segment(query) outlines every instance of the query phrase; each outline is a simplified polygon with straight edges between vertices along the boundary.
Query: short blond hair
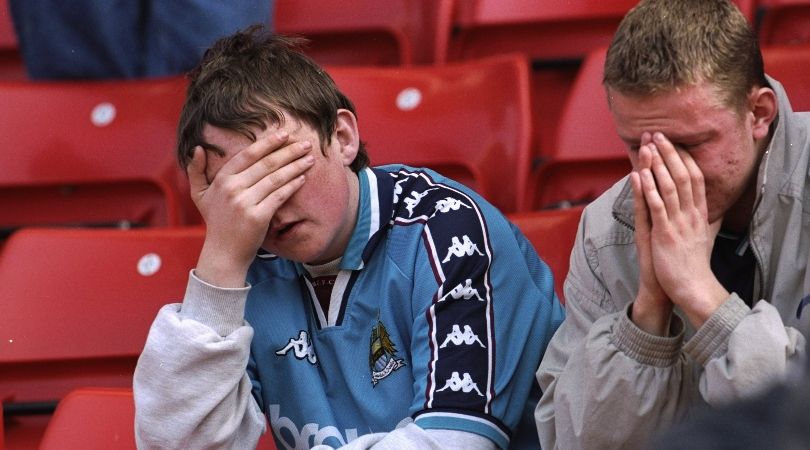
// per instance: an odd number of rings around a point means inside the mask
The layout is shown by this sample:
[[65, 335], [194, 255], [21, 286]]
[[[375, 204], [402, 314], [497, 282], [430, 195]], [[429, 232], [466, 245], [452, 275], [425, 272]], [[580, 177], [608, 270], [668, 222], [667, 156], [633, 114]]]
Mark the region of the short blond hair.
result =
[[643, 0], [624, 17], [608, 49], [603, 82], [608, 89], [627, 95], [649, 95], [670, 91], [683, 86], [691, 86], [705, 81], [716, 87], [719, 98], [725, 106], [740, 110], [746, 105], [749, 91], [756, 86], [767, 86], [760, 48], [755, 34], [737, 7], [728, 0]]

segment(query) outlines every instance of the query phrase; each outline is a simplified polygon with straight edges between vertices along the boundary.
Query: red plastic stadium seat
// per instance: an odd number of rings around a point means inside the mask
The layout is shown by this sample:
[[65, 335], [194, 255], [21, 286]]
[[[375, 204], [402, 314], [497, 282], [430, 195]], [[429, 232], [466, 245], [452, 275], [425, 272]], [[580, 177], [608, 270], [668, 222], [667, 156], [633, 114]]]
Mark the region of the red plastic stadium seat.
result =
[[186, 80], [180, 77], [162, 79], [126, 81], [51, 82], [0, 82], [0, 133], [3, 137], [5, 155], [0, 168], [0, 226], [6, 230], [29, 225], [93, 225], [166, 226], [186, 223], [184, 210], [185, 194], [180, 187], [186, 182], [175, 161], [175, 129], [185, 94]]
[[549, 208], [565, 204], [586, 203], [594, 199], [630, 171], [631, 166], [625, 145], [616, 133], [602, 81], [606, 49], [602, 48], [589, 54], [582, 66], [564, 109], [560, 122], [555, 146], [533, 175], [530, 203], [533, 209]]
[[530, 241], [539, 255], [550, 267], [554, 276], [555, 288], [560, 300], [564, 302], [563, 291], [563, 286], [569, 267], [570, 256], [574, 243], [581, 214], [584, 208], [579, 206], [573, 208], [525, 212], [509, 214], [507, 218], [519, 228]]
[[60, 401], [49, 423], [40, 446], [40, 450], [79, 450], [136, 449], [134, 434], [134, 404], [132, 390], [125, 388], [81, 388], [71, 392]]
[[13, 79], [22, 80], [27, 78], [24, 65], [20, 54], [11, 16], [8, 4], [8, 0], [0, 0], [0, 79]]
[[429, 63], [434, 61], [438, 26], [441, 21], [446, 21], [449, 15], [452, 0], [360, 0], [344, 1], [322, 0], [276, 0], [273, 21], [279, 33], [303, 35], [312, 41], [308, 53], [321, 64], [404, 65], [415, 63]]
[[758, 31], [760, 42], [763, 46], [781, 44], [797, 44], [810, 43], [810, 0], [757, 0], [759, 23]]
[[783, 84], [788, 94], [791, 105], [795, 111], [810, 111], [810, 64], [810, 42], [804, 45], [794, 45], [766, 46], [762, 48], [765, 69], [768, 74]]
[[361, 140], [367, 143], [372, 164], [402, 163], [432, 168], [473, 188], [504, 212], [516, 211], [523, 205], [529, 171], [531, 134], [527, 61], [515, 54], [439, 66], [416, 66], [404, 68], [358, 67], [326, 67], [340, 88], [356, 105]]
[[638, 0], [547, 0], [541, 3], [534, 0], [456, 0], [456, 4], [453, 24], [455, 28], [447, 49], [448, 59], [479, 57], [510, 51], [524, 51], [534, 59], [552, 60], [556, 59], [581, 58], [592, 49], [606, 45], [610, 42], [618, 24], [625, 14], [636, 4]]
[[44, 412], [72, 389], [85, 386], [130, 387], [135, 364], [145, 342], [148, 330], [161, 305], [182, 300], [189, 271], [195, 265], [204, 237], [203, 227], [125, 229], [106, 229], [26, 228], [12, 234], [0, 251], [0, 396], [6, 411], [6, 444], [11, 449], [37, 438], [37, 430], [47, 422], [47, 416], [29, 414]]
[[541, 155], [554, 146], [554, 135], [562, 108], [583, 57], [593, 49], [608, 45], [621, 19], [638, 0], [547, 0], [540, 2], [533, 0], [456, 0], [450, 37], [441, 61], [467, 59], [514, 51], [524, 52], [532, 61], [532, 107], [535, 131], [535, 151]]
[[[60, 401], [46, 430], [39, 449], [44, 450], [135, 450], [134, 419], [135, 413], [133, 391], [129, 388], [97, 388], [90, 387], [77, 389], [71, 392]], [[269, 433], [265, 433], [259, 443], [256, 450], [272, 450], [276, 448]]]
[[758, 0], [731, 0], [739, 9], [752, 26], [756, 26], [756, 20], [755, 18], [757, 5], [756, 4]]

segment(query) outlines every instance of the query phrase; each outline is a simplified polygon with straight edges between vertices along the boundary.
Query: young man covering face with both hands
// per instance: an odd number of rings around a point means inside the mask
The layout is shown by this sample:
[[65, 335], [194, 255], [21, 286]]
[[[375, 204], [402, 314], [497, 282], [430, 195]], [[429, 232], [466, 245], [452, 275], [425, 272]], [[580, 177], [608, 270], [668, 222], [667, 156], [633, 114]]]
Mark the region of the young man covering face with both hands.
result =
[[810, 330], [810, 311], [802, 313], [810, 288], [806, 257], [810, 256], [808, 162], [810, 155], [810, 114], [793, 112], [781, 84], [765, 75], [756, 37], [736, 7], [726, 0], [647, 0], [626, 14], [608, 50], [603, 81], [618, 134], [627, 144], [634, 171], [585, 209], [565, 285], [567, 318], [553, 338], [537, 376], [544, 393], [535, 415], [543, 448], [637, 448], [673, 422], [681, 420], [701, 404], [719, 405], [760, 392], [772, 383], [784, 381], [805, 356], [805, 337]]

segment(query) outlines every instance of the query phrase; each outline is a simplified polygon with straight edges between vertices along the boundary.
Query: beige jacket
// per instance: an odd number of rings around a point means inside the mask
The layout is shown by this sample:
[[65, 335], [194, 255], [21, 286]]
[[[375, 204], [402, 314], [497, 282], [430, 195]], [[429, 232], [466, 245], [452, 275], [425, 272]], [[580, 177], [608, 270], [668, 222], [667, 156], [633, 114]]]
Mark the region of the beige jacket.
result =
[[751, 224], [750, 239], [757, 262], [754, 298], [762, 299], [751, 309], [733, 293], [699, 330], [694, 330], [681, 315], [673, 320], [671, 337], [658, 337], [643, 332], [629, 320], [627, 311], [638, 290], [638, 269], [634, 239], [632, 193], [626, 177], [584, 210], [565, 283], [566, 318], [550, 343], [536, 376], [544, 394], [534, 414], [543, 448], [580, 449], [639, 448], [669, 424], [687, 417], [701, 403], [717, 405], [760, 391], [771, 383], [785, 380], [804, 359], [805, 338], [810, 332], [810, 307], [802, 311], [802, 299], [810, 303], [810, 272], [807, 265], [810, 254], [810, 183], [808, 177], [810, 150], [810, 113], [793, 113], [782, 86], [769, 78], [779, 100], [779, 111], [773, 137], [758, 172], [758, 204]]

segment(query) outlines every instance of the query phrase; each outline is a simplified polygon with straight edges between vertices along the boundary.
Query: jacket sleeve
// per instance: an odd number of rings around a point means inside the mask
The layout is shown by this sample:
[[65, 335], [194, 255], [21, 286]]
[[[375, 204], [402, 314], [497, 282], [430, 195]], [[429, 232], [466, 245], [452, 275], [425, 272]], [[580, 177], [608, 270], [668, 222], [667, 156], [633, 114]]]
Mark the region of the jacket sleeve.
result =
[[684, 416], [690, 404], [696, 400], [696, 388], [691, 365], [681, 352], [684, 330], [683, 322], [674, 315], [669, 337], [653, 336], [636, 327], [628, 317], [628, 310], [632, 299], [613, 299], [597, 274], [598, 267], [594, 257], [589, 261], [581, 227], [571, 257], [569, 273], [565, 282], [566, 318], [552, 339], [537, 373], [537, 379], [544, 394], [534, 412], [542, 449], [617, 448], [638, 448], [644, 445], [651, 433]]
[[776, 308], [765, 300], [760, 300], [751, 310], [736, 294], [732, 294], [684, 346], [684, 351], [705, 369], [700, 377], [700, 393], [705, 400], [714, 406], [720, 406], [731, 401], [756, 393], [771, 384], [785, 381], [789, 374], [801, 372], [805, 355], [805, 338], [798, 330], [785, 326]]
[[265, 427], [265, 420], [251, 393], [251, 384], [246, 371], [253, 331], [244, 321], [244, 306], [249, 288], [237, 289], [220, 289], [202, 282], [192, 272], [183, 303], [167, 305], [160, 310], [150, 330], [145, 347], [136, 367], [133, 385], [136, 409], [135, 428], [138, 448], [232, 448], [237, 449], [254, 448]]
[[804, 357], [804, 338], [797, 330], [785, 327], [776, 308], [762, 300], [751, 310], [734, 293], [684, 345], [685, 324], [678, 314], [673, 316], [669, 337], [652, 336], [634, 325], [628, 314], [633, 298], [613, 298], [600, 274], [598, 261], [580, 229], [571, 259], [570, 270], [565, 284], [566, 304], [566, 319], [552, 340], [537, 373], [537, 379], [544, 393], [534, 413], [543, 448], [635, 448], [645, 445], [650, 437], [692, 413], [695, 405], [706, 402], [715, 406], [758, 393], [772, 383], [784, 380]]

